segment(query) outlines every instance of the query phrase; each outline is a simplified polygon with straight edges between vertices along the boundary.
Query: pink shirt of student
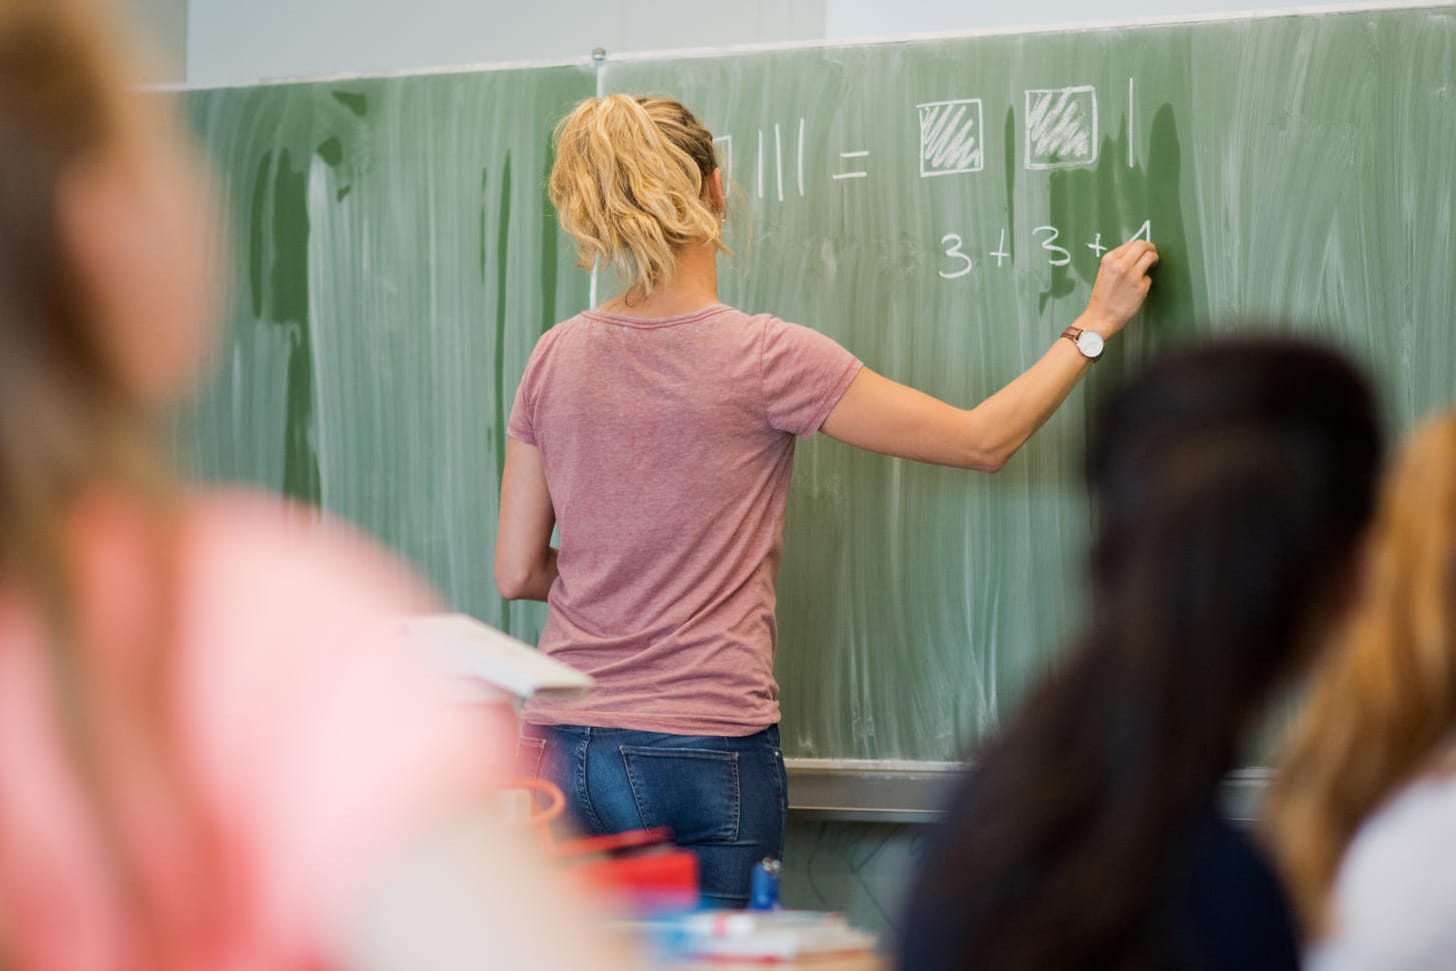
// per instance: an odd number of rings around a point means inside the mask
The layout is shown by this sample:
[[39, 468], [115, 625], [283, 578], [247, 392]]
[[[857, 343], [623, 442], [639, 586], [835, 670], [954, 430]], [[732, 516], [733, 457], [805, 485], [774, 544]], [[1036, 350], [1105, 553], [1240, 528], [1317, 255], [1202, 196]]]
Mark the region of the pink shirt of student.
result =
[[544, 652], [596, 678], [597, 689], [579, 699], [528, 704], [526, 718], [537, 724], [577, 724], [680, 734], [746, 736], [780, 719], [772, 662], [776, 643], [775, 590], [796, 438], [817, 431], [862, 367], [855, 357], [829, 338], [802, 326], [717, 305], [692, 314], [650, 321], [589, 311], [556, 326], [539, 341], [519, 386], [508, 430], [512, 437], [539, 448], [560, 533], [559, 576], [549, 593], [549, 614], [539, 645]]
[[[216, 822], [224, 854], [205, 886], [192, 884], [190, 862], [168, 822], [177, 808], [146, 783], [149, 764], [128, 759], [129, 749], [108, 735], [98, 744], [104, 764], [121, 779], [115, 816], [141, 877], [179, 911], [166, 919], [169, 947], [185, 952], [191, 903], [209, 900], [223, 926], [206, 964], [215, 971], [325, 968], [339, 931], [382, 867], [408, 842], [465, 808], [497, 776], [481, 764], [492, 727], [448, 708], [439, 678], [393, 634], [399, 616], [437, 608], [432, 597], [391, 560], [348, 532], [332, 527], [304, 538], [288, 526], [276, 503], [238, 497], [192, 502], [181, 517], [169, 595], [146, 551], [157, 545], [136, 508], [113, 496], [87, 502], [73, 520], [74, 602], [89, 676], [117, 685], [157, 683], [150, 662], [160, 641], [170, 646], [170, 686], [156, 692], [157, 702], [175, 709], [175, 743], [198, 808]], [[0, 937], [16, 967], [46, 971], [136, 971], [127, 959], [130, 928], [119, 910], [90, 800], [83, 793], [58, 720], [52, 637], [31, 597], [0, 587]]]

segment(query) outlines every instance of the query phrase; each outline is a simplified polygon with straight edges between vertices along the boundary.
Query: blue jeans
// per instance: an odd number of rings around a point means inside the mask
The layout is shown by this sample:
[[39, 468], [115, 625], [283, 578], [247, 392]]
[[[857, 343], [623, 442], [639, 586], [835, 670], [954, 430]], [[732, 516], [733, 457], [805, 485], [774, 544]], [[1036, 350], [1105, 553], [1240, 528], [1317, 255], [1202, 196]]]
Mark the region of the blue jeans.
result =
[[662, 826], [671, 828], [676, 844], [697, 856], [704, 905], [742, 908], [747, 902], [753, 865], [765, 857], [782, 857], [787, 801], [787, 779], [776, 726], [746, 737], [690, 736], [591, 727], [524, 725], [518, 745], [519, 770], [549, 780], [561, 788], [567, 800], [567, 810], [580, 830], [591, 836]]

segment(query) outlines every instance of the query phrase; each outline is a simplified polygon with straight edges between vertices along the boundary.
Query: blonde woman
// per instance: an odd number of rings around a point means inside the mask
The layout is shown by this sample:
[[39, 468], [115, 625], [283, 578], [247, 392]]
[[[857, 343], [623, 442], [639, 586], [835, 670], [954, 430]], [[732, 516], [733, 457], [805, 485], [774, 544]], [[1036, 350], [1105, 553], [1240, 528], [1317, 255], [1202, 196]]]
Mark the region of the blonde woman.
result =
[[1456, 950], [1456, 866], [1449, 850], [1456, 838], [1456, 412], [1428, 421], [1410, 437], [1387, 480], [1369, 548], [1362, 592], [1343, 645], [1320, 670], [1287, 750], [1271, 798], [1268, 818], [1275, 848], [1312, 942], [1312, 966], [1319, 969], [1450, 969]]
[[114, 33], [77, 0], [0, 0], [0, 965], [8, 971], [142, 971], [477, 968], [559, 969], [622, 966], [594, 939], [581, 905], [521, 846], [472, 811], [490, 776], [480, 768], [481, 726], [447, 713], [433, 676], [381, 638], [400, 614], [433, 607], [433, 598], [396, 564], [360, 539], [333, 528], [307, 541], [286, 530], [276, 506], [255, 498], [190, 495], [170, 478], [153, 442], [168, 410], [195, 379], [211, 334], [210, 253], [214, 236], [200, 168], [164, 115], [159, 97], [138, 95], [112, 47]]
[[538, 343], [522, 378], [510, 421], [494, 571], [504, 596], [548, 601], [551, 610], [539, 644], [544, 651], [596, 677], [598, 689], [580, 701], [531, 704], [521, 744], [522, 757], [562, 783], [578, 822], [591, 833], [665, 825], [698, 854], [705, 900], [735, 906], [745, 901], [752, 863], [781, 852], [786, 798], [773, 667], [775, 586], [795, 438], [820, 431], [847, 443], [892, 456], [995, 472], [1055, 410], [1142, 303], [1157, 253], [1143, 240], [1107, 253], [1086, 310], [1031, 368], [978, 406], [963, 410], [879, 376], [828, 337], [766, 314], [750, 315], [720, 303], [716, 284], [725, 196], [710, 133], [681, 103], [619, 95], [584, 101], [559, 125], [549, 194], [585, 265], [615, 268], [623, 293], [554, 327]]

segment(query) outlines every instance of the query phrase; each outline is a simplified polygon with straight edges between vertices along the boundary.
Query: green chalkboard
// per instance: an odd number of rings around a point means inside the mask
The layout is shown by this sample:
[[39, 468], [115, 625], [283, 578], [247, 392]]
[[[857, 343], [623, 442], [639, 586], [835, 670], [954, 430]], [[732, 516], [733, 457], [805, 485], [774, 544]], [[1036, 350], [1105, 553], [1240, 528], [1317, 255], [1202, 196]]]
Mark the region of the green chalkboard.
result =
[[1147, 352], [1249, 315], [1297, 320], [1300, 329], [1339, 340], [1376, 368], [1400, 422], [1451, 399], [1456, 375], [1456, 19], [1450, 7], [865, 45], [608, 64], [607, 90], [675, 95], [691, 106], [719, 138], [740, 212], [723, 283], [726, 301], [811, 325], [837, 338], [877, 370], [957, 402], [973, 403], [1030, 364], [1084, 305], [1102, 248], [1147, 231], [1164, 256], [1147, 313], [1111, 349], [1085, 389], [995, 478], [876, 458], [821, 438], [800, 450], [789, 514], [779, 605], [785, 748], [796, 756], [949, 760], [998, 719], [1055, 652], [1079, 608], [1079, 570], [1089, 527], [1079, 475], [1089, 403]]
[[1456, 363], [1456, 13], [1437, 7], [613, 61], [600, 65], [206, 91], [188, 95], [201, 137], [223, 168], [235, 209], [237, 279], [220, 372], [187, 425], [187, 441], [206, 474], [257, 481], [353, 518], [419, 563], [457, 606], [529, 638], [539, 630], [540, 610], [501, 604], [489, 572], [505, 411], [536, 334], [587, 304], [587, 275], [575, 270], [542, 197], [553, 121], [594, 88], [680, 97], [718, 134], [733, 209], [721, 280], [726, 301], [816, 327], [837, 338], [877, 370], [957, 402], [975, 402], [1031, 363], [1086, 302], [1099, 250], [1144, 232], [1165, 256], [1148, 309], [1053, 420], [998, 477], [921, 467], [815, 439], [800, 448], [778, 604], [786, 752], [800, 757], [948, 760], [1002, 716], [1074, 623], [1088, 522], [1078, 469], [1091, 407], [1128, 366], [1157, 348], [1264, 316], [1347, 345], [1377, 372], [1398, 426], [1451, 399]]
[[595, 75], [585, 66], [189, 91], [185, 104], [205, 149], [219, 168], [231, 218], [231, 290], [219, 368], [183, 424], [183, 448], [204, 477], [253, 482], [351, 519], [403, 553], [430, 577], [453, 606], [533, 639], [545, 618], [542, 605], [504, 603], [494, 588], [491, 569], [506, 416], [527, 357], [543, 330], [586, 306], [588, 279], [572, 267], [572, 257], [543, 193], [554, 121], [595, 88]]

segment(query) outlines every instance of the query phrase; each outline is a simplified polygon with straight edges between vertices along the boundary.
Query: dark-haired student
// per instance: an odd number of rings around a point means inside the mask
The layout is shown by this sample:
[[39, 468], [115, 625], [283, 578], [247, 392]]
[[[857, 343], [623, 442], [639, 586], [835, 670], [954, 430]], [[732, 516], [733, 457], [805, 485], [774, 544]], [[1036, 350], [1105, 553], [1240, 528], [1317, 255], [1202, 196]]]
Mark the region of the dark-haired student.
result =
[[1099, 420], [1085, 463], [1097, 521], [1090, 559], [1090, 611], [1065, 662], [1034, 690], [1000, 734], [981, 751], [913, 881], [899, 952], [902, 967], [918, 971], [971, 967], [985, 971], [1179, 969], [1245, 971], [1299, 967], [1297, 923], [1272, 867], [1247, 836], [1217, 812], [1218, 786], [1268, 699], [1311, 659], [1353, 574], [1357, 548], [1371, 513], [1383, 436], [1366, 380], [1344, 358], [1315, 346], [1276, 339], [1241, 339], [1191, 347], [1157, 361], [1113, 397]]

